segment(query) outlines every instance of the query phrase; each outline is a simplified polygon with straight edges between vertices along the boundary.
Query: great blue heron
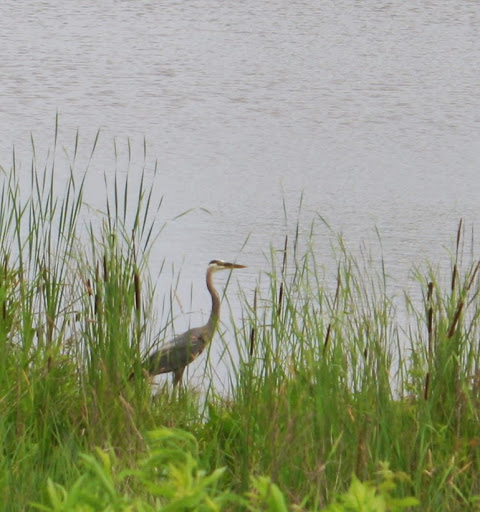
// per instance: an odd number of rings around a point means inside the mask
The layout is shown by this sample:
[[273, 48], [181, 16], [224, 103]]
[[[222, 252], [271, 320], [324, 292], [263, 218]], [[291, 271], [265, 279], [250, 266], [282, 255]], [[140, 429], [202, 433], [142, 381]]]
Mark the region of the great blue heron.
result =
[[144, 361], [143, 366], [151, 376], [166, 373], [173, 372], [174, 377], [173, 381], [175, 387], [181, 380], [186, 366], [195, 360], [204, 350], [211, 341], [215, 332], [219, 320], [220, 312], [220, 298], [218, 293], [213, 284], [213, 274], [218, 271], [231, 269], [246, 268], [246, 266], [234, 263], [230, 263], [219, 260], [212, 260], [209, 264], [206, 273], [206, 284], [212, 300], [212, 307], [210, 316], [208, 321], [204, 326], [192, 328], [163, 345], [160, 349], [152, 354]]

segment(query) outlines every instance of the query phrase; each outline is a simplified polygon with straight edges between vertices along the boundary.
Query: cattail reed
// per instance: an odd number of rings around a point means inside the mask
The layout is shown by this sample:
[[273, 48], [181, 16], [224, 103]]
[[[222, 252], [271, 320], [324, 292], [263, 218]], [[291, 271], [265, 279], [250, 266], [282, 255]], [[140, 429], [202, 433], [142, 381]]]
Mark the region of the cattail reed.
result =
[[285, 277], [287, 261], [288, 238], [286, 234], [285, 238], [283, 254], [282, 269], [281, 273], [282, 279], [280, 284], [278, 300], [277, 313], [279, 316], [281, 313], [283, 301]]
[[256, 337], [257, 312], [257, 296], [258, 288], [256, 287], [254, 291], [253, 308], [254, 318], [250, 333], [250, 338], [249, 353], [250, 357], [253, 357]]

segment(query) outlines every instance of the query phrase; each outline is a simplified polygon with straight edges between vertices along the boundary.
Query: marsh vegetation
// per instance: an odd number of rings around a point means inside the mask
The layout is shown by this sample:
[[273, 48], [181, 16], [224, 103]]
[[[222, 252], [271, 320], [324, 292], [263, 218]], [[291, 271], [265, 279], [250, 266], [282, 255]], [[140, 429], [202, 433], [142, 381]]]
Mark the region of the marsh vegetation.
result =
[[[156, 294], [168, 294], [169, 290], [157, 290], [149, 274], [148, 257], [160, 235], [160, 203], [142, 178], [132, 191], [127, 175], [106, 180], [105, 207], [92, 222], [85, 214], [84, 180], [73, 172], [62, 190], [55, 189], [55, 166], [52, 162], [41, 169], [32, 164], [29, 189], [19, 179], [15, 164], [1, 173], [0, 230], [0, 498], [7, 512], [38, 507], [44, 510], [326, 510], [401, 510], [418, 504], [415, 510], [438, 511], [474, 510], [480, 497], [480, 433], [479, 429], [480, 343], [479, 262], [460, 223], [448, 275], [420, 261], [415, 271], [417, 296], [391, 294], [387, 269], [372, 265], [368, 258], [352, 257], [338, 237], [335, 269], [324, 269], [311, 246], [294, 238], [272, 255], [258, 291], [247, 290], [240, 298], [244, 312], [221, 338], [230, 371], [222, 392], [209, 385], [200, 391], [187, 383], [182, 392], [174, 395], [167, 384], [153, 396], [148, 378], [128, 379], [133, 369], [141, 376], [141, 356], [157, 335], [154, 308]], [[205, 361], [206, 382], [215, 370]]]

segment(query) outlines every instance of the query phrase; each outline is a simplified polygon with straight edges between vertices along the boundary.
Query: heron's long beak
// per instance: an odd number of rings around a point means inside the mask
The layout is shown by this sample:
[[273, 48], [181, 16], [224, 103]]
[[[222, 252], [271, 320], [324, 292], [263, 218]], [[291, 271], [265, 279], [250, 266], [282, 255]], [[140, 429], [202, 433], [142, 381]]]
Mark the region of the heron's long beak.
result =
[[233, 263], [223, 262], [222, 265], [226, 268], [232, 269], [247, 268], [247, 266], [235, 263]]

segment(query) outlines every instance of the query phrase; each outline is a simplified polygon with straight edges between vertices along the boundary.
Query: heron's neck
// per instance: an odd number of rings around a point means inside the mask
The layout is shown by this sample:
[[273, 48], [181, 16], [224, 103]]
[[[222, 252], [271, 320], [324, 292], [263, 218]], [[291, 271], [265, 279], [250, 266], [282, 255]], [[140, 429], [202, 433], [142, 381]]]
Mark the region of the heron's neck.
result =
[[220, 299], [219, 295], [217, 291], [213, 285], [212, 279], [212, 275], [208, 276], [206, 281], [207, 287], [211, 295], [212, 301], [212, 307], [210, 316], [207, 325], [212, 336], [218, 324], [220, 313]]

